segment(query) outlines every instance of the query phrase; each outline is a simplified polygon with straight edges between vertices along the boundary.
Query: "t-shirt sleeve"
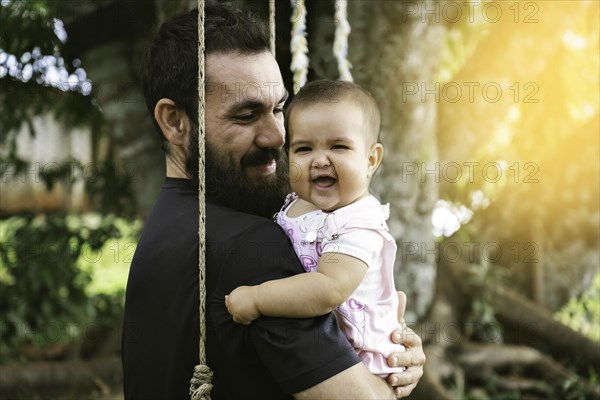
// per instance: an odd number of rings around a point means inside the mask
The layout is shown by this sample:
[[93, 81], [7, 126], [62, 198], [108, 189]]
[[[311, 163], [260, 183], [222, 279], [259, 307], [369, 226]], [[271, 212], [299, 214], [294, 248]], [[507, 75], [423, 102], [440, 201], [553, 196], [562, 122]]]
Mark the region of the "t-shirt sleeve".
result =
[[370, 229], [356, 229], [348, 232], [343, 232], [335, 239], [324, 239], [322, 245], [322, 254], [329, 253], [336, 253], [349, 255], [359, 259], [369, 266], [373, 264], [376, 259], [380, 258], [384, 239], [377, 231]]
[[[296, 319], [263, 317], [259, 318], [246, 327], [249, 341], [254, 348], [260, 361], [269, 370], [284, 392], [292, 394], [311, 387], [357, 364], [360, 360], [337, 324], [335, 316], [331, 313], [320, 317]], [[239, 257], [228, 257], [229, 268], [236, 258], [241, 263], [234, 278], [227, 283], [230, 288], [222, 288], [226, 292], [240, 285], [255, 285], [270, 280], [283, 278], [304, 272], [288, 239], [280, 228], [272, 222], [266, 221], [254, 225], [236, 240], [241, 246], [238, 250]]]
[[263, 317], [256, 320], [250, 326], [250, 336], [259, 357], [269, 370], [284, 391], [291, 394], [307, 389], [335, 375], [360, 362], [359, 358], [338, 326], [335, 318], [331, 313], [321, 317], [300, 319], [267, 318]]

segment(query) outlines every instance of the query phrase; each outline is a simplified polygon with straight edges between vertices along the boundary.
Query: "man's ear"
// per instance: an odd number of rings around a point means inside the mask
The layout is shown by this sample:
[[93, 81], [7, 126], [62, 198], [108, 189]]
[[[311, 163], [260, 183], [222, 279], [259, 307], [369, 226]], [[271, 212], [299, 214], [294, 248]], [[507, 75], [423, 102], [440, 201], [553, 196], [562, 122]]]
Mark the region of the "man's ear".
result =
[[167, 141], [173, 146], [186, 148], [188, 141], [188, 136], [191, 127], [190, 120], [186, 113], [180, 108], [178, 108], [173, 100], [166, 98], [161, 98], [157, 103], [154, 110], [154, 116]]
[[378, 168], [381, 162], [383, 157], [383, 153], [384, 149], [382, 143], [376, 143], [371, 146], [369, 151], [368, 160], [368, 178], [372, 177]]

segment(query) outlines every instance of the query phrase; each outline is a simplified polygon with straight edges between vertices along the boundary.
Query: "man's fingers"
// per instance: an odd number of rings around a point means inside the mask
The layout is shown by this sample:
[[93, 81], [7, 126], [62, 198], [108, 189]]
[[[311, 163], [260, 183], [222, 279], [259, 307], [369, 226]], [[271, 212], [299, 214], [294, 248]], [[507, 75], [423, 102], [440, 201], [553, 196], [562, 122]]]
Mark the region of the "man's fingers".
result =
[[390, 374], [387, 379], [388, 382], [391, 386], [396, 387], [409, 386], [417, 383], [423, 374], [423, 369], [416, 367], [412, 368], [408, 367], [405, 371], [398, 373]]
[[[425, 364], [426, 357], [423, 351], [417, 351], [421, 348], [420, 339], [417, 335], [413, 333], [414, 339], [402, 341], [406, 347], [406, 351], [402, 352], [393, 353], [389, 355], [387, 360], [390, 367], [400, 367], [421, 366]], [[410, 347], [415, 347], [414, 349]]]
[[391, 374], [387, 376], [387, 381], [390, 386], [395, 387], [399, 385], [399, 381], [398, 374]]
[[407, 325], [403, 325], [402, 337], [402, 341], [401, 343], [405, 345], [407, 347], [421, 347], [422, 345], [422, 341], [420, 337], [409, 327]]
[[396, 397], [396, 398], [401, 399], [399, 398], [404, 398], [410, 395], [416, 386], [416, 384], [410, 384], [412, 385], [396, 387], [395, 386], [394, 390]]
[[394, 353], [388, 357], [388, 364], [392, 367], [402, 367], [421, 366], [425, 364], [426, 358], [424, 352], [408, 349], [404, 352]]
[[406, 308], [407, 298], [405, 293], [401, 291], [397, 292], [399, 304], [398, 305], [398, 320], [400, 323], [404, 323], [404, 316]]
[[393, 387], [395, 394], [397, 398], [403, 398], [409, 396], [417, 385], [418, 381], [422, 375], [422, 370], [419, 368], [413, 368], [412, 371], [407, 370], [403, 372], [396, 374], [390, 374], [387, 380], [389, 384]]
[[402, 330], [397, 330], [391, 333], [391, 338], [392, 342], [398, 344], [402, 344], [406, 347], [418, 347], [422, 346], [422, 341], [420, 337], [410, 328], [405, 324], [403, 324]]

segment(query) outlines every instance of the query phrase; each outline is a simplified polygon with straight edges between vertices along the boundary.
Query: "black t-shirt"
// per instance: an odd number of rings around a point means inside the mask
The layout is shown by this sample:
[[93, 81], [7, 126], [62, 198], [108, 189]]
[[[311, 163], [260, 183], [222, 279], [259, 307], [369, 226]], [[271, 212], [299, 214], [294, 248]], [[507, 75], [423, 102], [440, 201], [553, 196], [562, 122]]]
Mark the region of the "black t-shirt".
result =
[[[254, 285], [269, 280], [282, 278], [303, 272], [288, 239], [278, 226], [270, 220], [234, 211], [207, 198], [206, 210], [207, 218], [206, 240], [207, 286], [206, 316], [207, 322], [207, 362], [214, 372], [212, 399], [289, 399], [291, 394], [310, 387], [358, 363], [359, 359], [339, 329], [332, 314], [317, 318], [293, 319], [262, 317], [245, 326], [234, 323], [224, 305], [224, 296], [240, 285]], [[146, 223], [131, 266], [127, 287], [123, 340], [124, 391], [126, 399], [189, 399], [189, 381], [198, 359], [199, 320], [198, 315], [198, 190], [189, 180], [166, 178], [156, 203]]]

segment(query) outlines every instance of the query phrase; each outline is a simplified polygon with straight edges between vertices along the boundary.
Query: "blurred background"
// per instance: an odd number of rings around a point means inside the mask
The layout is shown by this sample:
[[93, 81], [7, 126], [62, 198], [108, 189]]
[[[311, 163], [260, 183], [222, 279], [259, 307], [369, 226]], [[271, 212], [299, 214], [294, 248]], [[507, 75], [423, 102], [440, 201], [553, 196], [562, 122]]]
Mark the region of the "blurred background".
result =
[[[428, 359], [423, 377], [411, 399], [600, 399], [600, 241], [599, 3], [595, 1], [493, 1], [399, 0], [347, 1], [347, 15], [339, 2], [307, 0], [305, 12], [297, 2], [276, 2], [277, 57], [288, 89], [293, 88], [290, 42], [300, 23], [306, 22], [310, 80], [340, 77], [333, 45], [341, 27], [349, 22], [348, 58], [354, 80], [374, 93], [383, 114], [381, 141], [385, 147], [384, 162], [373, 183], [373, 194], [391, 205], [390, 228], [398, 244], [395, 285], [408, 294], [407, 323], [422, 337]], [[128, 268], [143, 224], [164, 177], [164, 158], [142, 96], [138, 71], [140, 55], [162, 22], [197, 5], [194, 0], [0, 0], [0, 399], [121, 399], [120, 333]], [[268, 1], [242, 0], [234, 3], [268, 18]]]

